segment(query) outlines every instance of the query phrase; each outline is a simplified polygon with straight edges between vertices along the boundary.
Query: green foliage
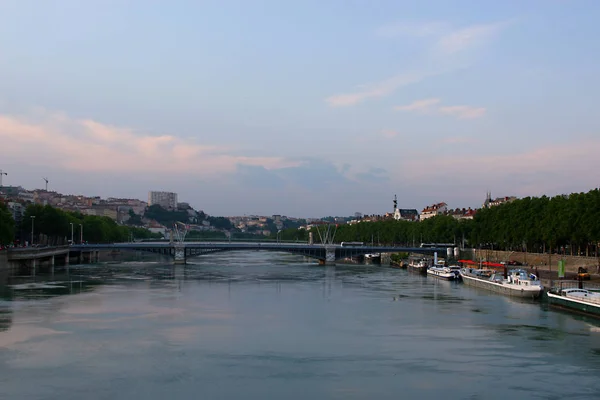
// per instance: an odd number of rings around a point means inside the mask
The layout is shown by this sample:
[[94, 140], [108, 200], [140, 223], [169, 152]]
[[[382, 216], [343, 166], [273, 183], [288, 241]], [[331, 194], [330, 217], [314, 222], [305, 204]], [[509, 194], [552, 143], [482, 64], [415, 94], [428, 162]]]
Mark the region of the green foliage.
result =
[[127, 220], [127, 224], [130, 225], [140, 226], [143, 224], [141, 216], [134, 213], [132, 209], [130, 209], [129, 212], [129, 219]]
[[217, 239], [221, 240], [227, 238], [225, 232], [217, 231], [189, 231], [186, 236], [186, 240], [211, 239]]
[[219, 229], [228, 230], [233, 228], [233, 226], [231, 222], [228, 218], [222, 217], [207, 217], [207, 219], [214, 228]]
[[[365, 222], [349, 225], [340, 225], [335, 234], [335, 242], [354, 241], [385, 245], [398, 245], [412, 247], [418, 247], [422, 242], [449, 243], [458, 243], [462, 240], [463, 234], [467, 237], [471, 229], [471, 220], [458, 220], [450, 216], [441, 215], [418, 222], [388, 220], [375, 222]], [[316, 243], [319, 239], [318, 229], [324, 235], [325, 227], [315, 228], [313, 230], [313, 237]]]
[[145, 228], [135, 227], [126, 227], [127, 230], [133, 240], [144, 239], [159, 239], [163, 237], [164, 236], [160, 233], [155, 233]]
[[174, 223], [177, 222], [188, 223], [189, 219], [188, 211], [180, 210], [171, 211], [165, 209], [159, 205], [150, 205], [146, 210], [144, 216], [145, 218], [152, 219], [165, 226], [169, 227], [173, 227]]
[[160, 238], [161, 234], [154, 234], [146, 229], [118, 225], [115, 221], [108, 217], [92, 216], [68, 212], [46, 205], [29, 205], [26, 210], [23, 219], [23, 226], [26, 240], [31, 240], [31, 221], [33, 216], [34, 236], [34, 243], [39, 243], [43, 238], [44, 244], [55, 245], [67, 243], [73, 231], [74, 242], [78, 243], [81, 238], [81, 232], [83, 227], [83, 240], [92, 243], [101, 243], [124, 242], [131, 239]]
[[[279, 239], [289, 241], [308, 241], [309, 237], [309, 232], [304, 229], [289, 228], [287, 229], [283, 229], [279, 234]], [[277, 239], [277, 230], [271, 232], [270, 239]]]
[[409, 253], [406, 253], [403, 252], [399, 253], [395, 253], [391, 254], [390, 258], [393, 262], [400, 263], [408, 259], [409, 257]]
[[6, 206], [2, 203], [0, 203], [0, 244], [5, 245], [12, 243], [14, 239], [14, 221], [11, 213]]
[[487, 246], [511, 250], [519, 250], [523, 249], [539, 252], [549, 249], [557, 250], [562, 249], [566, 252], [586, 252], [589, 246], [596, 245], [600, 240], [600, 191], [596, 189], [586, 193], [574, 193], [570, 195], [561, 195], [550, 198], [543, 196], [539, 198], [528, 197], [488, 209], [480, 210], [476, 215], [474, 221], [474, 228], [471, 239], [473, 246]]

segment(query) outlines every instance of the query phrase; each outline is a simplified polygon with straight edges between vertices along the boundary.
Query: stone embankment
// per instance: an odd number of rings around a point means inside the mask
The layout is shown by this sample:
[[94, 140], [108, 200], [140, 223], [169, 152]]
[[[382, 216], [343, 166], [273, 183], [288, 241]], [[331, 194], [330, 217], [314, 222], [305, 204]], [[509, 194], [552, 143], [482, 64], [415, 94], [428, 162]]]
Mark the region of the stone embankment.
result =
[[7, 251], [5, 250], [0, 250], [0, 270], [2, 270], [8, 268], [8, 260]]
[[537, 267], [541, 270], [557, 271], [558, 267], [558, 261], [565, 260], [565, 270], [569, 272], [576, 272], [579, 267], [586, 267], [590, 273], [596, 274], [600, 273], [600, 259], [595, 257], [586, 257], [555, 254], [546, 254], [488, 250], [466, 249], [461, 251], [461, 258], [477, 261], [484, 260], [482, 261], [499, 262], [516, 261], [533, 267]]

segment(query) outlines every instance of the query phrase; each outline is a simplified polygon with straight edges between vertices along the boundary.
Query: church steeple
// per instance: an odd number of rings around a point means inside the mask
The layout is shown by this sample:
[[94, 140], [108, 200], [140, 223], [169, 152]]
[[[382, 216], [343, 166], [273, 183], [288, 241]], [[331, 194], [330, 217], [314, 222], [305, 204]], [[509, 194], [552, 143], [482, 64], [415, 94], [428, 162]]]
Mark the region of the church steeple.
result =
[[491, 192], [489, 191], [487, 192], [486, 193], [486, 199], [483, 205], [483, 208], [488, 208], [492, 200], [491, 197]]

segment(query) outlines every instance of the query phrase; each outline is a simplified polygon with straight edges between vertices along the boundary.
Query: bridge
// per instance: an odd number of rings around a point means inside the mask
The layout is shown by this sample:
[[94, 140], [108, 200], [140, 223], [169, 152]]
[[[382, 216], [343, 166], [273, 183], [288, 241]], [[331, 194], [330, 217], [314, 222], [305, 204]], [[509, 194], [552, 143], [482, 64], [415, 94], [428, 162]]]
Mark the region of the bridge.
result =
[[445, 254], [446, 248], [422, 248], [387, 246], [344, 246], [332, 244], [282, 243], [262, 242], [250, 243], [238, 242], [234, 243], [228, 242], [180, 242], [176, 243], [162, 242], [139, 242], [135, 243], [91, 244], [69, 246], [72, 252], [95, 252], [101, 250], [118, 250], [141, 251], [167, 255], [173, 257], [176, 263], [186, 264], [187, 258], [225, 251], [262, 251], [285, 252], [317, 259], [321, 264], [333, 263], [337, 260], [372, 253], [400, 253], [398, 252], [429, 254], [436, 252], [440, 254]]
[[36, 247], [10, 248], [6, 250], [7, 259], [10, 267], [16, 267], [25, 266], [30, 270], [32, 275], [35, 275], [37, 267], [45, 266], [52, 270], [54, 269], [56, 259], [59, 258], [61, 263], [68, 265], [69, 263], [70, 246], [44, 246], [42, 247]]

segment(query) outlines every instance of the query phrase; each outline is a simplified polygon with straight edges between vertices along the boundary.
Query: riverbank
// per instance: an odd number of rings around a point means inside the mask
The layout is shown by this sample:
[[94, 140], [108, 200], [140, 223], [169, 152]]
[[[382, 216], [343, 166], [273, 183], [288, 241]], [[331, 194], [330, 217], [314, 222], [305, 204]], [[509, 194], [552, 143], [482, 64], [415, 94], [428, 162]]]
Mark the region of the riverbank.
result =
[[579, 267], [586, 267], [590, 273], [600, 274], [600, 259], [593, 257], [575, 256], [555, 254], [528, 253], [524, 252], [472, 249], [465, 249], [461, 251], [461, 259], [470, 259], [474, 261], [479, 261], [481, 260], [500, 263], [500, 262], [515, 261], [528, 266], [542, 270], [554, 271], [558, 271], [558, 261], [565, 260], [565, 271], [576, 273]]

